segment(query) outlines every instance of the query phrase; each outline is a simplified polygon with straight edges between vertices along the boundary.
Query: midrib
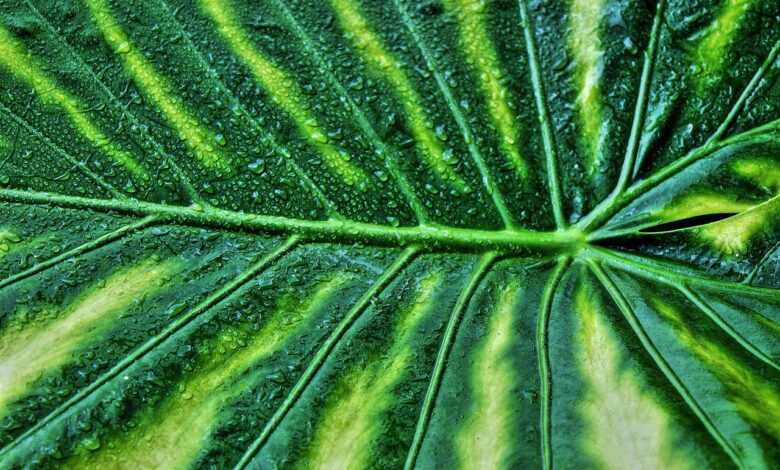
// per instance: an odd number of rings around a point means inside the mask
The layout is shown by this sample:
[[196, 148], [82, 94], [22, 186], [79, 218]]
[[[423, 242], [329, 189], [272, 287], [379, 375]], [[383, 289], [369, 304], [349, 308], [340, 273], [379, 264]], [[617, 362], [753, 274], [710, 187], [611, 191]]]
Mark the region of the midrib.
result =
[[0, 200], [19, 203], [49, 205], [66, 208], [86, 209], [104, 212], [114, 212], [139, 216], [156, 216], [160, 223], [164, 223], [241, 230], [253, 232], [290, 233], [315, 241], [364, 243], [373, 245], [404, 246], [417, 245], [429, 249], [445, 248], [466, 251], [481, 251], [496, 250], [507, 253], [522, 252], [532, 248], [564, 253], [570, 253], [578, 250], [585, 245], [585, 238], [579, 231], [537, 231], [513, 229], [493, 230], [469, 229], [437, 225], [421, 225], [410, 227], [396, 227], [352, 221], [334, 220], [308, 220], [246, 213], [209, 207], [191, 206], [173, 206], [130, 199], [100, 199], [9, 189], [0, 189]]

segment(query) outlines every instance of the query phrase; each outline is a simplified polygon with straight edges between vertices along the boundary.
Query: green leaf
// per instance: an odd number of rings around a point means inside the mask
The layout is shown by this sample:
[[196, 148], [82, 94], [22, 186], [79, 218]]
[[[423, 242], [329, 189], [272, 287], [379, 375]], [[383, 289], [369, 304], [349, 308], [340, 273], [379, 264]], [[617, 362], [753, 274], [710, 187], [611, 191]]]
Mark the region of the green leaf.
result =
[[136, 0], [0, 1], [0, 468], [680, 468], [777, 468], [780, 458], [780, 13], [779, 2], [754, 0], [326, 0]]

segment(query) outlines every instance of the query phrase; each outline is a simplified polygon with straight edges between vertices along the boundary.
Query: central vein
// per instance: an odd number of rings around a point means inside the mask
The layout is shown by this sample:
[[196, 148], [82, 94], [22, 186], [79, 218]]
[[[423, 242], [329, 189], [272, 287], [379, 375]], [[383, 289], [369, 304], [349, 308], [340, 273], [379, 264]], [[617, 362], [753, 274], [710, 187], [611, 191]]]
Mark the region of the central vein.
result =
[[474, 229], [434, 225], [423, 225], [408, 227], [397, 227], [353, 221], [332, 220], [308, 220], [255, 214], [212, 208], [173, 206], [128, 199], [97, 199], [21, 190], [0, 189], [0, 200], [33, 204], [44, 204], [109, 212], [115, 212], [145, 216], [154, 214], [163, 223], [167, 223], [281, 233], [294, 233], [311, 240], [360, 243], [395, 246], [408, 246], [415, 245], [427, 248], [449, 248], [467, 251], [487, 251], [494, 250], [506, 253], [524, 253], [531, 249], [572, 254], [585, 246], [586, 240], [583, 233], [575, 229], [545, 232], [515, 229], [494, 230]]

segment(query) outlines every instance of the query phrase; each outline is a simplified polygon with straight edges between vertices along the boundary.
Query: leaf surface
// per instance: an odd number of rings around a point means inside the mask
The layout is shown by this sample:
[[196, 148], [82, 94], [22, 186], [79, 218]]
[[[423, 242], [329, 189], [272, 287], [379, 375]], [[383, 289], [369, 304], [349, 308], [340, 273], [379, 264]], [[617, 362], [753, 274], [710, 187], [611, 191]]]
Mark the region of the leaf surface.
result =
[[680, 468], [775, 468], [780, 460], [780, 38], [780, 5], [756, 0], [378, 1], [108, 0], [0, 2], [0, 468]]

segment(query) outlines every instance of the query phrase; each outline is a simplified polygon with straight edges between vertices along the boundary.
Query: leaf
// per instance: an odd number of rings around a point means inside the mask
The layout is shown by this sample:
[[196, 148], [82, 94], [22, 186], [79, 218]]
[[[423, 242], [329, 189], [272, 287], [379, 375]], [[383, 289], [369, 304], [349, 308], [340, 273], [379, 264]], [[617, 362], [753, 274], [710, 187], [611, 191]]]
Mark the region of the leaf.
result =
[[0, 468], [725, 468], [774, 469], [780, 461], [780, 230], [780, 4], [755, 0], [380, 1], [92, 0], [53, 2], [25, 0], [0, 5]]

